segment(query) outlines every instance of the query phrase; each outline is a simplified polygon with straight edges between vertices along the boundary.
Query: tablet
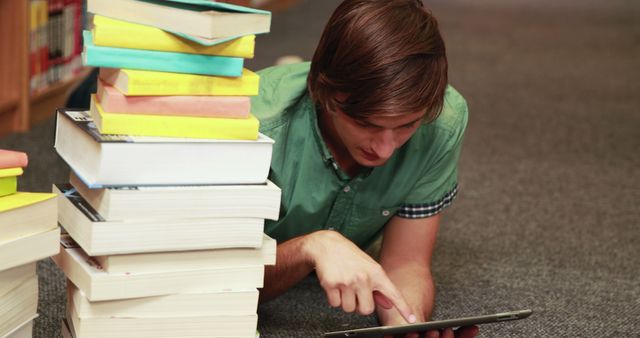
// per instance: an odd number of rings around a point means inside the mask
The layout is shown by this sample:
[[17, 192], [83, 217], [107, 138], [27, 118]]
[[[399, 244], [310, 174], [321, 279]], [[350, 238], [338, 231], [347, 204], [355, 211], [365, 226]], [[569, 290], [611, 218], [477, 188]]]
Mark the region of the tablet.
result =
[[527, 318], [532, 314], [532, 310], [523, 310], [487, 315], [442, 320], [419, 323], [394, 326], [382, 326], [349, 330], [328, 332], [324, 334], [324, 337], [369, 337], [373, 335], [389, 335], [402, 334], [414, 332], [423, 332], [429, 330], [449, 328], [499, 322], [515, 320]]

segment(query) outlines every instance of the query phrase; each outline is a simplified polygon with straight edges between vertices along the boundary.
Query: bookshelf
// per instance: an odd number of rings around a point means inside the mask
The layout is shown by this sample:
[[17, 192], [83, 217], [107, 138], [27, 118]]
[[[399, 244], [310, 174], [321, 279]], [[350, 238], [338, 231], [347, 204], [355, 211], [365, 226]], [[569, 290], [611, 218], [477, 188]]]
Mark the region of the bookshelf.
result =
[[30, 6], [29, 1], [19, 0], [0, 0], [0, 137], [16, 132], [27, 132], [31, 126], [52, 116], [56, 108], [63, 105], [71, 89], [87, 72], [82, 72], [67, 80], [55, 83], [32, 93], [29, 87], [30, 76], [29, 53]]

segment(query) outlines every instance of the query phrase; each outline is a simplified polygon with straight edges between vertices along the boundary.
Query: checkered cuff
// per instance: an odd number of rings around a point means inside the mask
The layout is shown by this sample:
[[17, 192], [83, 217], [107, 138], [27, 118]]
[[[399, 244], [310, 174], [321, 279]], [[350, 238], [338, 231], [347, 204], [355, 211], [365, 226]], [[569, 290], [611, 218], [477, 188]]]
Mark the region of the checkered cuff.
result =
[[433, 203], [419, 204], [405, 204], [401, 206], [396, 215], [403, 218], [417, 219], [418, 218], [424, 218], [436, 215], [437, 214], [450, 205], [457, 195], [457, 184], [453, 189], [446, 194], [442, 199], [438, 201]]

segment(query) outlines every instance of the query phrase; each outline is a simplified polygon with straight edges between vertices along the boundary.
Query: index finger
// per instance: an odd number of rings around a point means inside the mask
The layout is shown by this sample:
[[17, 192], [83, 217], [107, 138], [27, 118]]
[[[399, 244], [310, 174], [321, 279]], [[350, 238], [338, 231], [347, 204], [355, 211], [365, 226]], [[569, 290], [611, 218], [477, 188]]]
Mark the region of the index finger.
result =
[[[378, 297], [374, 294], [374, 298], [377, 304], [385, 308], [389, 308], [388, 304], [392, 304], [398, 311], [405, 320], [409, 323], [416, 323], [416, 316], [412, 312], [412, 310], [399, 291], [389, 279], [385, 278], [380, 281], [374, 286], [373, 291], [377, 291]], [[379, 297], [383, 297], [383, 299], [379, 299]]]

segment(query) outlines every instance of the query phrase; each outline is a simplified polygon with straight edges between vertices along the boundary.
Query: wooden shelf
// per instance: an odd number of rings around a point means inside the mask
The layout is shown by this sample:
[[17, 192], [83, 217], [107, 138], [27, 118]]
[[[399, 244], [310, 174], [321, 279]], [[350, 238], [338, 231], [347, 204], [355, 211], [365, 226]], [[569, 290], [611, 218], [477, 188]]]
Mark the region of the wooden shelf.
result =
[[2, 115], [8, 112], [15, 110], [18, 104], [18, 98], [16, 95], [15, 97], [7, 98], [0, 98], [0, 115]]
[[57, 83], [31, 94], [29, 86], [30, 78], [29, 28], [30, 22], [30, 1], [16, 0], [0, 0], [0, 137], [5, 136], [11, 133], [28, 131], [31, 126], [54, 115], [55, 109], [64, 105], [68, 95], [76, 84], [87, 74], [89, 70], [81, 72], [71, 79]]

